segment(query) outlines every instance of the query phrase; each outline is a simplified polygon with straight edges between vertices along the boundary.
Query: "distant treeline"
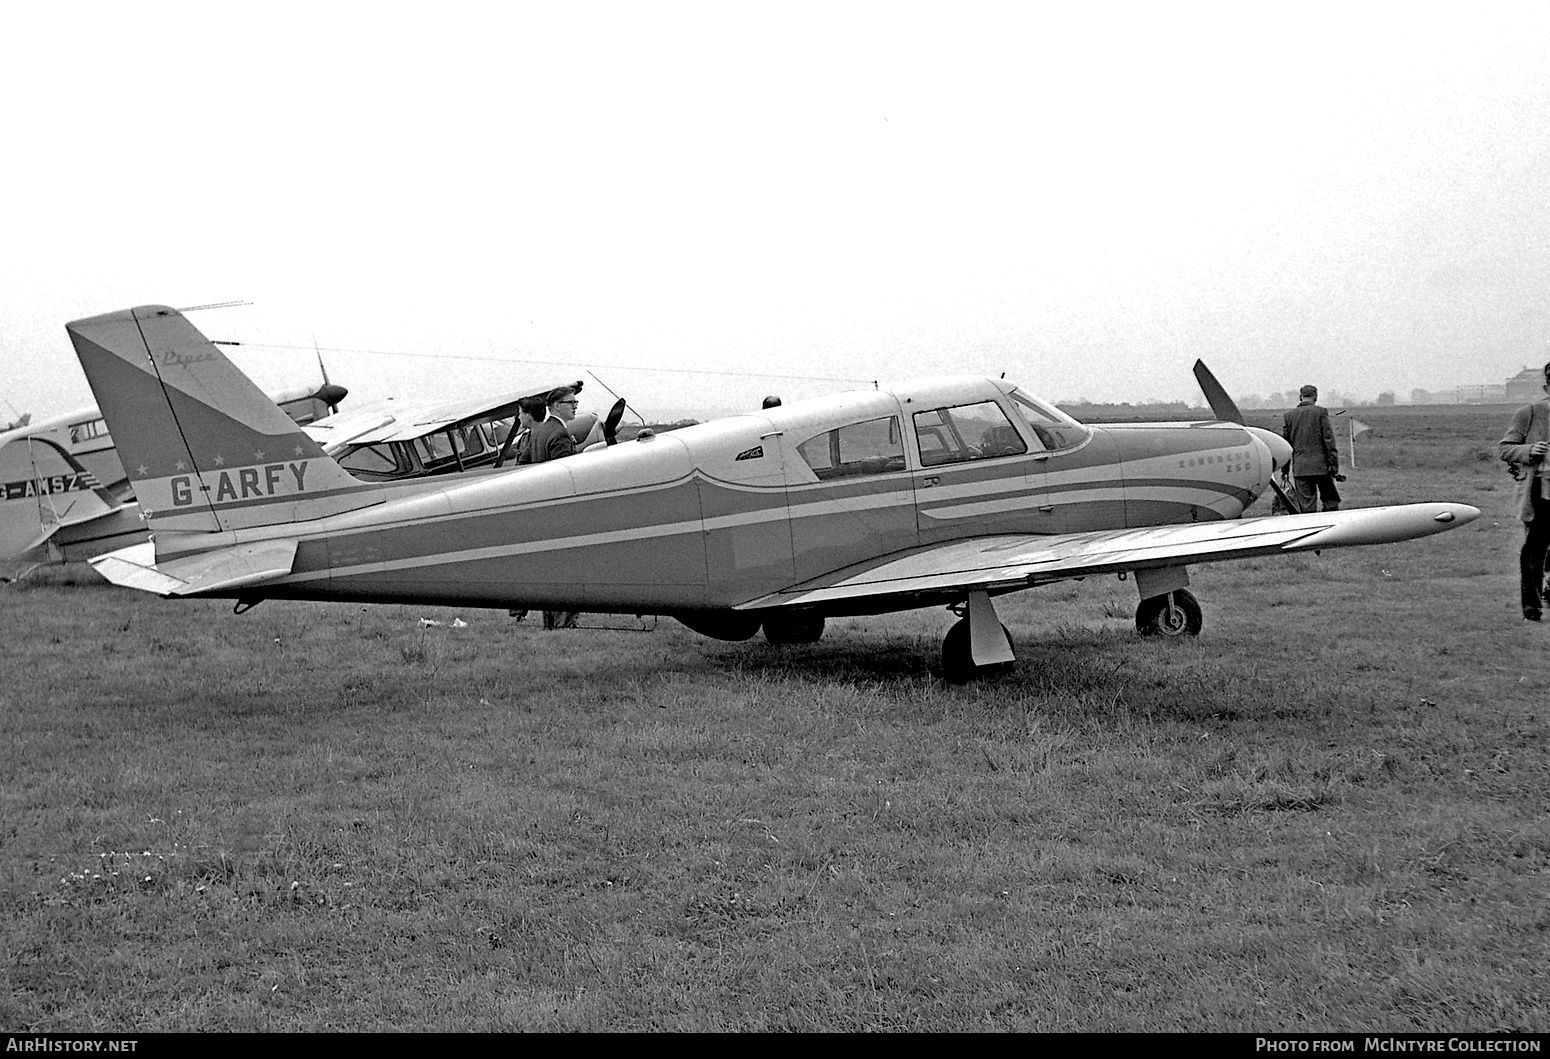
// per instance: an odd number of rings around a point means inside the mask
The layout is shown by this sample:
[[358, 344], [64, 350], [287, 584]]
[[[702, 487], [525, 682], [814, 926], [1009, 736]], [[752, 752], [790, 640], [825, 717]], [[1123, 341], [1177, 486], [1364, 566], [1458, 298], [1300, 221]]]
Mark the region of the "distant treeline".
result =
[[1191, 406], [1181, 401], [1138, 404], [1120, 403], [1062, 402], [1057, 405], [1061, 410], [1081, 422], [1101, 421], [1120, 422], [1146, 422], [1209, 419], [1214, 417], [1208, 408]]

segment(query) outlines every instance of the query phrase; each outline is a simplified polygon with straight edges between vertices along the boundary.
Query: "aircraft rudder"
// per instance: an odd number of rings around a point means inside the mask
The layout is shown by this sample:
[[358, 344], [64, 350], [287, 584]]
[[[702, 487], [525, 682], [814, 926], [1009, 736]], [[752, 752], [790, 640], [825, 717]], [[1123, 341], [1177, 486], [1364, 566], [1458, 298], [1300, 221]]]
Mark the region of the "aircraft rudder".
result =
[[[145, 515], [167, 529], [216, 530], [308, 518], [305, 508], [317, 494], [356, 490], [362, 485], [342, 469], [177, 309], [150, 305], [71, 322], [66, 326]], [[288, 504], [287, 510], [261, 510], [277, 502]]]

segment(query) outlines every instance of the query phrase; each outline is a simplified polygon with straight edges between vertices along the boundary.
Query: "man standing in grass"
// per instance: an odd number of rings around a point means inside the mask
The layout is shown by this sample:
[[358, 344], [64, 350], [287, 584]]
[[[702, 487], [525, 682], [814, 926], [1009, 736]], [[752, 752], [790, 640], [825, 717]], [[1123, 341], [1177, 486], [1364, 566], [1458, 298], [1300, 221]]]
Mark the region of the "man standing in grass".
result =
[[1318, 390], [1313, 384], [1300, 387], [1298, 406], [1284, 414], [1282, 434], [1293, 448], [1292, 471], [1299, 512], [1313, 512], [1318, 510], [1320, 500], [1325, 511], [1339, 510], [1341, 497], [1334, 483], [1343, 479], [1339, 472], [1339, 454], [1327, 410], [1317, 404]]
[[[1519, 515], [1525, 525], [1526, 535], [1520, 554], [1520, 591], [1523, 618], [1537, 622], [1542, 618], [1542, 587], [1547, 549], [1550, 545], [1550, 477], [1545, 474], [1544, 456], [1550, 449], [1550, 399], [1543, 399], [1516, 410], [1499, 445], [1500, 458], [1512, 465], [1513, 476], [1519, 480]], [[1550, 395], [1550, 363], [1544, 366], [1544, 390]]]

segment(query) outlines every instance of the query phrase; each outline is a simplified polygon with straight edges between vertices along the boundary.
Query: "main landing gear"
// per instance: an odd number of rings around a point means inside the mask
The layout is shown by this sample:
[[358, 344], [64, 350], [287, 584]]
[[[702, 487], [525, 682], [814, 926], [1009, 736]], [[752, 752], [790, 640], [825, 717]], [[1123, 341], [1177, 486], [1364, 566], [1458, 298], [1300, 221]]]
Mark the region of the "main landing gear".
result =
[[763, 629], [766, 640], [772, 644], [808, 644], [817, 642], [822, 636], [825, 629], [825, 619], [822, 615], [798, 613], [777, 613], [764, 618]]
[[1200, 633], [1204, 617], [1199, 603], [1190, 591], [1181, 588], [1164, 594], [1142, 599], [1136, 611], [1136, 628], [1142, 636], [1158, 635], [1167, 637], [1196, 636]]
[[942, 653], [943, 678], [950, 683], [963, 684], [971, 679], [996, 676], [1012, 670], [1015, 658], [1009, 633], [999, 620], [987, 592], [970, 592], [967, 603], [950, 608], [961, 619], [950, 628], [943, 642]]

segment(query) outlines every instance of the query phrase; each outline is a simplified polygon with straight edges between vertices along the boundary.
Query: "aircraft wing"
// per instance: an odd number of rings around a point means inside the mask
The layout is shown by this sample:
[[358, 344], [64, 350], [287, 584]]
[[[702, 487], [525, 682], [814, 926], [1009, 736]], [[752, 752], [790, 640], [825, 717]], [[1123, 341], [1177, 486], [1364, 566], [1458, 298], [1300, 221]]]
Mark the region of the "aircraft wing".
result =
[[230, 546], [157, 563], [154, 543], [147, 541], [89, 560], [92, 566], [111, 583], [167, 596], [185, 596], [230, 590], [281, 577], [291, 572], [298, 543], [295, 538]]
[[737, 609], [858, 604], [887, 597], [950, 597], [977, 589], [997, 593], [1086, 576], [1338, 547], [1394, 542], [1434, 534], [1475, 519], [1480, 510], [1460, 503], [1420, 504], [1055, 535], [1006, 535], [981, 537], [919, 548], [859, 564], [742, 604]]

